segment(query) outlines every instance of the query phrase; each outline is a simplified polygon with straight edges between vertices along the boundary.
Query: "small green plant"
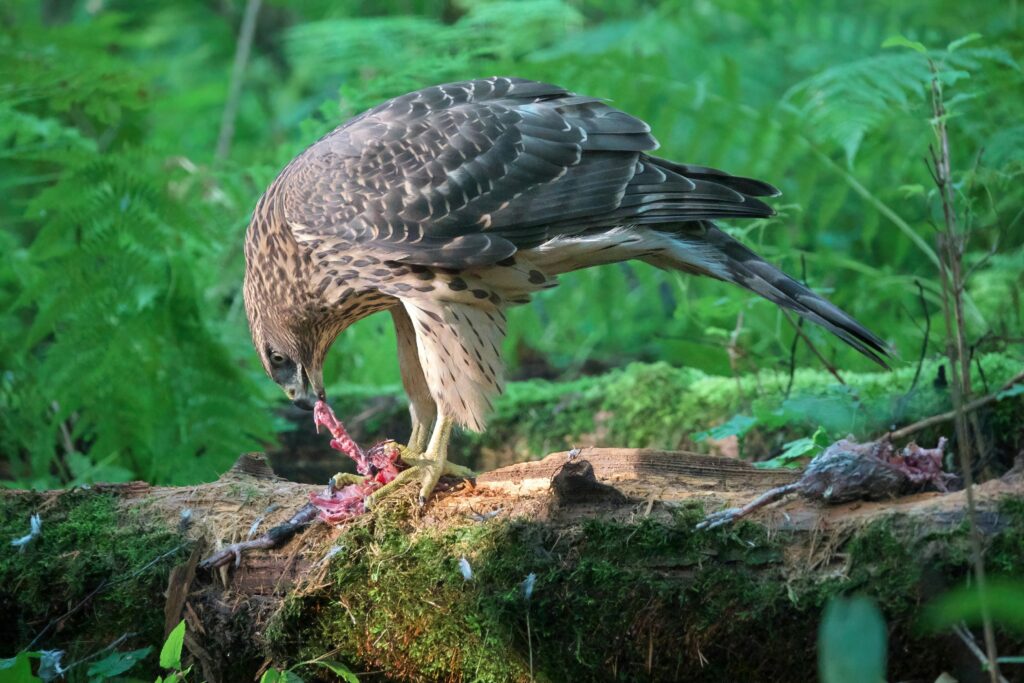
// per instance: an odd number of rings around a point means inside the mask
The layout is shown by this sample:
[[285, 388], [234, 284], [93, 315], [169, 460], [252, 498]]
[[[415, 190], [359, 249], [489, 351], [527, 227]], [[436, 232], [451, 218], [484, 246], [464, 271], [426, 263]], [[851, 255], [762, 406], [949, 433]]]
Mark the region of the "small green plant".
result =
[[887, 652], [887, 632], [884, 617], [874, 601], [865, 597], [848, 598], [834, 598], [826, 605], [819, 630], [818, 645], [818, 659], [819, 673], [822, 683], [885, 683]]
[[[68, 673], [80, 667], [85, 667], [85, 679], [92, 683], [102, 683], [114, 679], [126, 673], [142, 661], [152, 652], [153, 648], [149, 647], [123, 652], [115, 650], [98, 659], [94, 659], [107, 650], [110, 646], [97, 653], [63, 666], [62, 661], [64, 652], [59, 650], [39, 651], [24, 651], [12, 658], [0, 659], [0, 683], [49, 683], [54, 680], [65, 678]], [[38, 661], [35, 675], [32, 671], [32, 661]], [[114, 643], [122, 641], [123, 637]]]
[[170, 633], [164, 643], [159, 656], [159, 663], [161, 668], [171, 670], [167, 674], [157, 677], [156, 683], [178, 683], [186, 680], [193, 667], [189, 666], [182, 671], [182, 653], [186, 628], [185, 620], [182, 620]]
[[32, 673], [32, 660], [41, 658], [42, 653], [38, 652], [22, 652], [12, 658], [0, 659], [0, 682], [5, 683], [37, 683], [42, 680]]
[[784, 445], [782, 453], [768, 460], [754, 463], [757, 468], [799, 468], [822, 453], [833, 442], [825, 428], [819, 427], [811, 437], [804, 437], [788, 442]]
[[90, 664], [86, 671], [90, 683], [101, 683], [119, 676], [129, 671], [146, 658], [152, 652], [153, 647], [149, 646], [144, 648], [124, 652], [114, 651]]
[[300, 667], [316, 666], [328, 669], [340, 679], [348, 683], [359, 683], [358, 677], [344, 664], [329, 659], [315, 659], [302, 662], [286, 669], [279, 669], [272, 667], [266, 670], [260, 678], [260, 683], [303, 683], [303, 679], [294, 671]]
[[1006, 629], [1024, 634], [1024, 581], [1005, 579], [993, 579], [988, 582], [983, 593], [974, 586], [962, 586], [942, 595], [927, 606], [921, 617], [923, 627], [932, 631], [941, 631], [963, 622], [970, 625], [981, 625], [985, 605], [990, 610], [993, 621]]

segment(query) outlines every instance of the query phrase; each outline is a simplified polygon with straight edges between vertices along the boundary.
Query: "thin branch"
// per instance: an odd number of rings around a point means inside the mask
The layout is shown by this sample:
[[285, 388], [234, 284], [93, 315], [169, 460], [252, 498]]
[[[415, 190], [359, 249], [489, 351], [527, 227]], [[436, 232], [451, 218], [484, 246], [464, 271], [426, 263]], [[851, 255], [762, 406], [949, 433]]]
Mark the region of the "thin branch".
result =
[[[978, 645], [972, 633], [966, 627], [963, 623], [953, 626], [953, 633], [958, 636], [972, 654], [976, 657], [983, 668], [988, 668], [988, 663], [985, 653]], [[1008, 683], [1007, 679], [998, 674], [998, 683]]]
[[824, 356], [817, 348], [804, 331], [793, 319], [788, 311], [780, 309], [782, 313], [794, 328], [797, 334], [806, 343], [808, 347], [824, 366], [837, 380], [841, 385], [847, 385], [839, 374], [837, 370]]
[[[954, 420], [957, 415], [956, 409], [926, 418], [889, 433], [888, 437], [894, 440], [898, 440], [930, 427]], [[973, 412], [997, 400], [999, 394], [1008, 389], [1018, 382], [1024, 382], [1024, 372], [1021, 372], [1002, 385], [998, 391], [970, 402], [962, 406], [961, 410], [966, 413]]]
[[991, 259], [998, 251], [998, 237], [997, 235], [995, 242], [985, 254], [985, 255], [969, 268], [964, 276], [964, 283], [968, 282], [976, 272], [988, 264]]
[[930, 337], [931, 325], [931, 318], [928, 309], [923, 287], [919, 280], [915, 279], [915, 284], [918, 288], [920, 301], [923, 313], [925, 317], [925, 327], [921, 351], [918, 364], [910, 387], [907, 392], [908, 396], [917, 386], [927, 352]]
[[94, 659], [107, 652], [116, 648], [129, 639], [138, 634], [135, 632], [126, 632], [101, 649], [80, 659], [73, 661], [64, 668], [65, 672], [75, 667]]
[[[784, 398], [789, 399], [794, 381], [796, 365], [796, 352], [800, 336], [798, 333], [793, 336], [790, 350], [789, 361], [788, 380]], [[797, 323], [797, 332], [801, 331], [804, 322], [804, 318], [800, 317]]]
[[248, 62], [255, 31], [256, 21], [262, 0], [247, 0], [235, 53], [228, 95], [222, 117], [215, 156], [218, 161], [226, 159], [228, 155], [233, 135], [246, 67]]
[[971, 397], [970, 359], [968, 355], [963, 306], [964, 284], [962, 266], [964, 247], [964, 236], [958, 230], [956, 213], [953, 197], [950, 149], [942, 91], [935, 63], [929, 59], [929, 66], [932, 73], [931, 88], [934, 128], [939, 148], [928, 147], [933, 160], [934, 174], [942, 205], [945, 228], [939, 235], [938, 243], [940, 256], [939, 265], [943, 294], [943, 306], [947, 335], [947, 355], [950, 360], [952, 379], [950, 386], [953, 403], [955, 425], [967, 504], [971, 546], [975, 577], [980, 601], [984, 637], [991, 683], [999, 683], [1000, 676], [994, 630], [986, 588], [986, 579], [980, 532], [977, 523], [973, 485], [972, 456], [973, 444], [971, 427], [980, 441], [981, 435], [976, 418], [972, 413], [970, 422], [964, 404]]
[[743, 395], [742, 384], [738, 373], [739, 363], [744, 354], [739, 345], [739, 338], [743, 330], [744, 312], [742, 309], [738, 313], [735, 327], [731, 334], [726, 348], [730, 364], [731, 371], [736, 383], [738, 397]]
[[[795, 334], [793, 338], [790, 350], [788, 382], [785, 394], [787, 400], [790, 396], [794, 381], [796, 365], [796, 353], [799, 335]], [[806, 260], [805, 255], [801, 252], [801, 283], [807, 287], [806, 268]], [[800, 317], [797, 326], [801, 331], [804, 323], [804, 318]]]

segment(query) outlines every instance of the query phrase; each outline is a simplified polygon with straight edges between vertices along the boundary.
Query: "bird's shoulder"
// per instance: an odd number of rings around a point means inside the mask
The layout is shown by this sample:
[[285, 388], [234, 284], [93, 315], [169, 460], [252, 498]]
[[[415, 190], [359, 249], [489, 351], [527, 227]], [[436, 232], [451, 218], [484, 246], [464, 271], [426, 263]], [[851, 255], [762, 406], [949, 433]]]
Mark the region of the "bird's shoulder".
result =
[[328, 157], [334, 161], [373, 158], [392, 146], [409, 146], [419, 136], [440, 141], [468, 131], [462, 125], [469, 123], [471, 128], [482, 129], [484, 122], [494, 129], [505, 129], [522, 120], [523, 114], [517, 110], [519, 106], [574, 98], [574, 94], [559, 86], [513, 77], [495, 77], [435, 85], [390, 99], [343, 123], [310, 146], [302, 156], [311, 159]]
[[285, 213], [299, 241], [325, 238], [340, 242], [387, 245], [396, 252], [410, 251], [409, 256], [438, 262], [495, 261], [510, 255], [518, 245], [534, 243], [543, 236], [538, 220], [556, 219], [566, 205], [563, 194], [588, 194], [574, 180], [558, 191], [537, 194], [538, 188], [556, 184], [590, 152], [623, 153], [600, 161], [610, 172], [616, 186], [599, 188], [600, 193], [614, 198], [634, 169], [637, 152], [657, 147], [646, 122], [615, 109], [599, 98], [579, 96], [559, 86], [516, 78], [497, 77], [433, 86], [389, 100], [337, 128], [309, 148], [282, 173], [281, 186]]

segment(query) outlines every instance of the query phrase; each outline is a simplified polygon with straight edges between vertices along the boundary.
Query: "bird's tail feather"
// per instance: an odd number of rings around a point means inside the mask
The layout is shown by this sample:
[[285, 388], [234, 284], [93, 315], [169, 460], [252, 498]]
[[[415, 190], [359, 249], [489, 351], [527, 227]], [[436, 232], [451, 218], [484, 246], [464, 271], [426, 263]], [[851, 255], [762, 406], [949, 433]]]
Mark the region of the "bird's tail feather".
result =
[[825, 328], [864, 355], [883, 367], [889, 368], [883, 357], [892, 355], [884, 341], [842, 310], [762, 259], [757, 254], [710, 223], [705, 223], [706, 229], [699, 237], [683, 233], [678, 234], [662, 233], [669, 237], [675, 248], [648, 260], [659, 267], [667, 267], [705, 274], [737, 284]]

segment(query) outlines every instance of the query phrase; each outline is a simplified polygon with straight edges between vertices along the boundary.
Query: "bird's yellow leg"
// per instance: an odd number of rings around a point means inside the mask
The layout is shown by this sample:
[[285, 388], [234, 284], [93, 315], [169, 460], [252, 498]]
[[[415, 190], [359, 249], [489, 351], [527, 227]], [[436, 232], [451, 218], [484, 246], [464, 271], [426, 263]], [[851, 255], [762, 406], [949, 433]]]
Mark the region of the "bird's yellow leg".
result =
[[423, 458], [432, 462], [424, 465], [423, 480], [419, 496], [419, 505], [424, 505], [427, 499], [433, 491], [447, 463], [447, 452], [453, 425], [453, 421], [442, 413], [438, 419]]
[[[407, 447], [407, 450], [412, 454], [422, 454], [427, 448], [431, 425], [422, 422], [414, 418], [412, 429]], [[403, 452], [403, 460], [407, 454]]]
[[440, 477], [445, 474], [463, 478], [470, 478], [476, 475], [471, 469], [447, 461], [447, 452], [452, 426], [452, 420], [442, 417], [438, 421], [425, 452], [421, 454], [412, 452], [410, 448], [402, 448], [402, 460], [411, 467], [400, 472], [396, 478], [367, 497], [365, 505], [369, 508], [391, 493], [399, 486], [417, 475], [423, 476], [420, 494], [420, 501], [422, 505], [432, 492]]

